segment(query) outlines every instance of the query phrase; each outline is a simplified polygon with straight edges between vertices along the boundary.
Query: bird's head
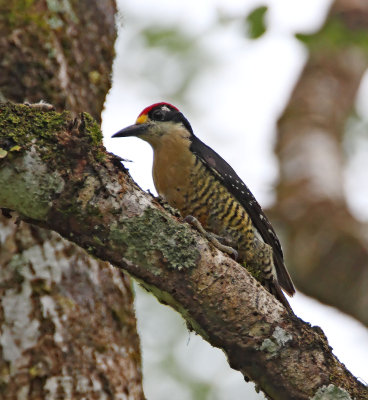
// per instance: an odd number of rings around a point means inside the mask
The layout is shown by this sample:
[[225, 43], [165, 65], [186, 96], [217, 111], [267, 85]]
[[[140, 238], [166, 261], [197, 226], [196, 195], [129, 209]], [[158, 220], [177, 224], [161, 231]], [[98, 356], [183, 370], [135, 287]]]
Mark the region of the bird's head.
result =
[[193, 131], [188, 121], [180, 111], [174, 106], [168, 103], [162, 102], [160, 103], [156, 103], [144, 109], [139, 115], [135, 124], [127, 127], [114, 134], [112, 137], [123, 137], [136, 136], [148, 142], [154, 148], [159, 145], [164, 137], [171, 137], [178, 136], [189, 139], [193, 136]]

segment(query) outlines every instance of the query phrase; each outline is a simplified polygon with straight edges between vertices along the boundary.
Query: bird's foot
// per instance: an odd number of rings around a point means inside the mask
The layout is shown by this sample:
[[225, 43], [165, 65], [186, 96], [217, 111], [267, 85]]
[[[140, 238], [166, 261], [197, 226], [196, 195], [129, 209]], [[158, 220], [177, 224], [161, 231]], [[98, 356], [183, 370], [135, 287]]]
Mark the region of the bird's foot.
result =
[[194, 227], [209, 241], [217, 248], [223, 252], [228, 254], [234, 258], [236, 261], [238, 257], [238, 252], [230, 246], [223, 244], [229, 242], [224, 238], [212, 233], [205, 230], [202, 225], [198, 220], [198, 219], [191, 215], [189, 215], [184, 218], [184, 221], [188, 223]]

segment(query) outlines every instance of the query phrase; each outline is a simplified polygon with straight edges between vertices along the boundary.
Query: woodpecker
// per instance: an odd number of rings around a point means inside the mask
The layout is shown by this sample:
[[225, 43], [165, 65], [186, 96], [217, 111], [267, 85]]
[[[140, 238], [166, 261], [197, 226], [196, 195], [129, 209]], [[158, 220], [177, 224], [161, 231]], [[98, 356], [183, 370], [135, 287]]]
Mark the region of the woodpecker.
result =
[[196, 226], [212, 235], [215, 242], [219, 244], [220, 249], [237, 254], [238, 262], [243, 263], [257, 280], [290, 311], [290, 306], [281, 289], [291, 296], [296, 292], [289, 274], [284, 264], [282, 248], [279, 240], [274, 230], [259, 204], [248, 188], [228, 163], [195, 135], [189, 122], [176, 107], [168, 103], [160, 102], [145, 108], [139, 115], [135, 124], [127, 127], [114, 134], [113, 137], [124, 137], [135, 136], [149, 143], [153, 149], [154, 154], [153, 167], [153, 178], [156, 189], [160, 196], [173, 207], [177, 208], [187, 221], [197, 222]]

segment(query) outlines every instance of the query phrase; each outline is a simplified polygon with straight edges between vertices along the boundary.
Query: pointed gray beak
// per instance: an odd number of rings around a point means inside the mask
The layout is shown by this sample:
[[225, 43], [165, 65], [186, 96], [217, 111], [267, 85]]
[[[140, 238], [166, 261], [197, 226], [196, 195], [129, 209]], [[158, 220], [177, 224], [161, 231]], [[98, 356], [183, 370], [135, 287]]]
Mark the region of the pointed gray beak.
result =
[[135, 124], [122, 129], [113, 135], [112, 138], [119, 137], [123, 137], [138, 136], [142, 134], [147, 131], [148, 127], [149, 124]]

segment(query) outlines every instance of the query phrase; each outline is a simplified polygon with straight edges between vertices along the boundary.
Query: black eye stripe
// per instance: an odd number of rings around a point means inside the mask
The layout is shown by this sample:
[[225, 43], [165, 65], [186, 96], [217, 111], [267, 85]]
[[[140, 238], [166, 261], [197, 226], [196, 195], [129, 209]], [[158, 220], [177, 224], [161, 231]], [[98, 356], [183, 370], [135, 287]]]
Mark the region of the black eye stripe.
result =
[[167, 105], [152, 109], [148, 113], [149, 118], [153, 121], [165, 122], [170, 121], [176, 123], [181, 124], [186, 128], [191, 135], [193, 132], [189, 122], [183, 115], [181, 112], [175, 109], [171, 108]]
[[181, 113], [176, 111], [171, 110], [166, 107], [161, 107], [159, 108], [153, 109], [149, 114], [150, 119], [156, 121], [164, 122], [165, 121], [170, 121], [174, 120], [176, 115]]
[[163, 121], [167, 118], [166, 117], [165, 113], [166, 114], [163, 110], [159, 109], [157, 109], [152, 111], [152, 119], [158, 121]]

